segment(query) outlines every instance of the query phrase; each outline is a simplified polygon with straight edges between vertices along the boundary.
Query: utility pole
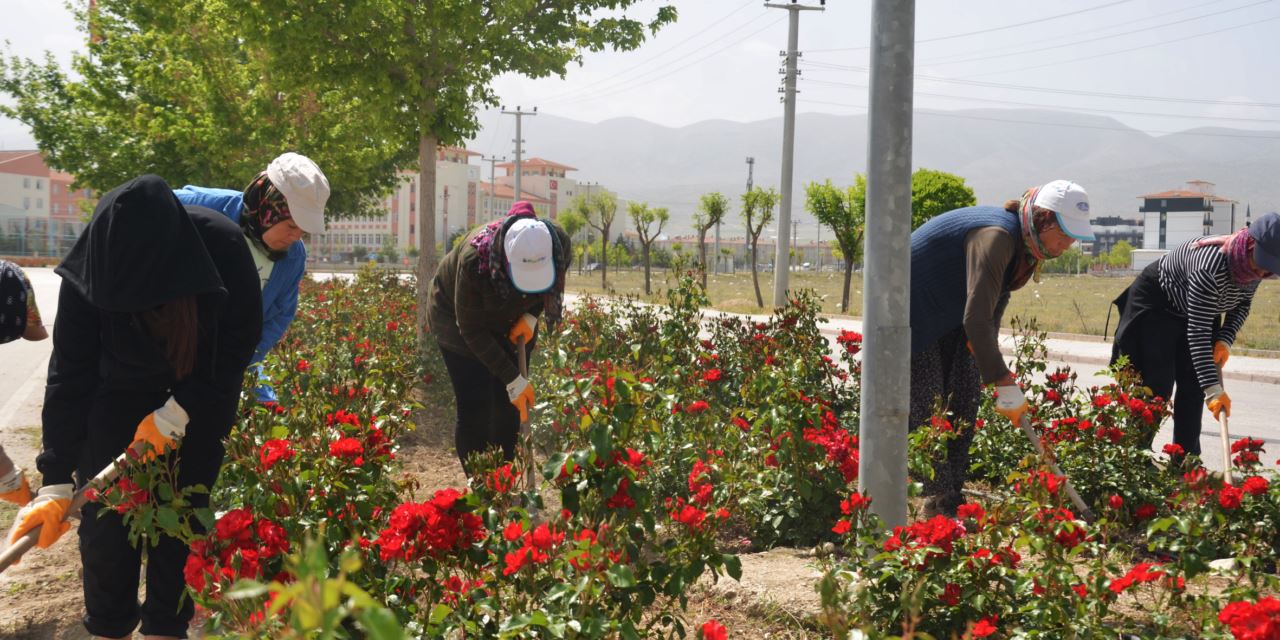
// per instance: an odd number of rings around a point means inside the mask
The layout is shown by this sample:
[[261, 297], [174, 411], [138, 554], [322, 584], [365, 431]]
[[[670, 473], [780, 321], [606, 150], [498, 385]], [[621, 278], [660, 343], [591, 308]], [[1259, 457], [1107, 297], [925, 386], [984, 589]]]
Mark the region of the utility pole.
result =
[[490, 179], [489, 218], [491, 219], [498, 215], [494, 208], [494, 202], [496, 199], [496, 183], [495, 179], [496, 167], [496, 162], [505, 161], [505, 156], [499, 157], [494, 156], [486, 157], [482, 155], [481, 162], [489, 162], [491, 166]]
[[447, 253], [451, 249], [448, 245], [449, 234], [448, 223], [448, 206], [449, 196], [448, 187], [446, 184], [443, 188], [443, 239], [442, 243], [444, 247], [444, 252]]
[[817, 236], [816, 242], [817, 248], [817, 259], [816, 257], [817, 265], [816, 273], [821, 273], [822, 267], [822, 260], [824, 251], [821, 242], [821, 232], [822, 224], [818, 223], [816, 226]]
[[515, 172], [513, 202], [521, 201], [523, 192], [522, 189], [522, 116], [537, 116], [537, 107], [534, 107], [532, 111], [523, 111], [519, 104], [514, 111], [509, 111], [504, 108], [501, 110], [501, 114], [514, 115], [516, 119], [516, 125], [514, 159], [514, 168]]
[[[753, 187], [753, 173], [755, 157], [746, 157], [746, 163], [748, 167], [748, 175], [746, 185], [747, 192], [751, 191]], [[721, 260], [720, 247], [720, 225], [717, 223], [716, 230], [715, 246], [716, 262], [716, 273], [719, 273]]]
[[911, 339], [910, 310], [911, 157], [913, 92], [915, 0], [873, 0], [868, 128], [868, 161], [866, 233], [864, 240], [865, 269], [864, 288], [864, 335], [860, 435], [862, 467], [859, 476], [859, 488], [872, 498], [871, 508], [890, 527], [906, 525], [907, 471]]
[[[788, 241], [785, 229], [791, 218], [796, 86], [798, 51], [798, 39], [799, 11], [824, 11], [825, 0], [820, 0], [820, 6], [803, 5], [792, 0], [787, 4], [766, 3], [765, 7], [787, 9], [789, 13], [788, 47], [785, 56], [785, 86], [779, 90], [784, 94], [784, 116], [783, 149], [779, 221], [780, 233], [775, 255], [774, 292], [773, 303], [776, 308], [785, 305], [790, 263]], [[777, 268], [781, 265], [786, 265], [780, 272]]]

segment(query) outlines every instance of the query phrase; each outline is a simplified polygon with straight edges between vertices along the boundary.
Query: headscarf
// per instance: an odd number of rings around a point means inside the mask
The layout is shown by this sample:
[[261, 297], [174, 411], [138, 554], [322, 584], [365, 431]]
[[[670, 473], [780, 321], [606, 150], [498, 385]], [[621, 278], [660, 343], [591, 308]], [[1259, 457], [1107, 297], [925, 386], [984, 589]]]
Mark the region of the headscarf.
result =
[[40, 316], [35, 304], [35, 297], [30, 283], [19, 266], [11, 262], [0, 260], [0, 344], [10, 342], [24, 336], [28, 326], [41, 324]]
[[242, 209], [239, 222], [247, 237], [259, 247], [273, 261], [279, 261], [288, 255], [288, 249], [276, 250], [266, 245], [262, 238], [266, 230], [278, 223], [292, 217], [285, 197], [271, 182], [266, 171], [262, 171], [245, 189]]
[[1010, 286], [1010, 290], [1017, 290], [1024, 286], [1028, 281], [1033, 279], [1039, 283], [1040, 271], [1044, 260], [1048, 259], [1048, 252], [1036, 231], [1034, 218], [1035, 208], [1032, 204], [1040, 187], [1032, 187], [1023, 194], [1019, 201], [1017, 214], [1025, 249], [1017, 260], [1013, 277]]
[[55, 272], [76, 289], [93, 305], [105, 311], [134, 313], [143, 312], [181, 297], [209, 294], [225, 295], [226, 291], [218, 271], [191, 218], [163, 179], [154, 175], [143, 175], [115, 188], [101, 198], [88, 225]]
[[[526, 201], [518, 201], [512, 205], [505, 217], [489, 223], [469, 241], [471, 246], [475, 247], [479, 257], [477, 268], [479, 275], [488, 277], [500, 296], [507, 298], [512, 288], [506, 266], [504, 237], [510, 226], [519, 220], [527, 218], [536, 218], [536, 214], [531, 204]], [[553, 242], [553, 250], [556, 269], [556, 279], [551, 289], [543, 294], [544, 313], [549, 326], [553, 328], [559, 323], [563, 312], [563, 295], [565, 288], [565, 277], [569, 261], [569, 251], [561, 237], [561, 231], [551, 222], [543, 221], [550, 229]]]
[[1250, 257], [1254, 249], [1255, 241], [1250, 235], [1247, 227], [1231, 234], [1202, 238], [1193, 242], [1193, 247], [1218, 246], [1221, 252], [1226, 255], [1230, 272], [1234, 281], [1239, 285], [1245, 285], [1263, 279], [1250, 265]]

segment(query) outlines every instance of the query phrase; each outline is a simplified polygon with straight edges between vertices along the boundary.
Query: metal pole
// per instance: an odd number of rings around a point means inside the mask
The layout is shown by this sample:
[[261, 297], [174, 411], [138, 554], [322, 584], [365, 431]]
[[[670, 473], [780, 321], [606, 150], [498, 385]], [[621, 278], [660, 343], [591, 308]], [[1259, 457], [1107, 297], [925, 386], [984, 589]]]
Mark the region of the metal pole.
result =
[[496, 181], [495, 177], [496, 169], [496, 162], [501, 161], [505, 161], [505, 156], [501, 157], [485, 157], [482, 155], [482, 162], [489, 162], [491, 166], [490, 189], [490, 195], [488, 203], [488, 219], [498, 216], [495, 205], [496, 197]]
[[907, 469], [907, 437], [910, 379], [910, 303], [911, 149], [913, 96], [915, 0], [873, 0], [870, 88], [868, 122], [868, 164], [864, 294], [864, 338], [860, 434], [862, 464], [858, 486], [872, 498], [871, 507], [889, 527], [906, 525]]
[[515, 170], [513, 203], [522, 200], [522, 186], [522, 116], [533, 116], [537, 115], [537, 109], [535, 106], [533, 111], [527, 112], [523, 111], [520, 106], [517, 106], [515, 111], [502, 110], [501, 114], [514, 115], [516, 119], [516, 126], [514, 170]]

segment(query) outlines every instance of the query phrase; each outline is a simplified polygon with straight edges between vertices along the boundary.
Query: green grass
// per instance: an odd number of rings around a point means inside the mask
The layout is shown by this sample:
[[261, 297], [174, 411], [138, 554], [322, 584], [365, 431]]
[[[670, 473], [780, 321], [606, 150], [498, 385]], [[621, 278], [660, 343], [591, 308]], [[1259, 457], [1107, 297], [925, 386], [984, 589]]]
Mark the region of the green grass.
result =
[[[1118, 316], [1110, 302], [1132, 282], [1132, 276], [1059, 276], [1045, 275], [1039, 283], [1031, 282], [1013, 295], [1005, 315], [1006, 321], [1015, 316], [1036, 318], [1041, 328], [1051, 332], [1102, 335], [1107, 322], [1108, 308], [1112, 309], [1108, 335], [1114, 332]], [[771, 310], [773, 273], [760, 273], [760, 288], [765, 304], [764, 310], [756, 305], [750, 271], [741, 271], [736, 274], [709, 275], [708, 293], [714, 307], [726, 311], [744, 313], [761, 313]], [[1280, 350], [1280, 283], [1264, 282], [1254, 300], [1250, 317], [1235, 343], [1240, 348]], [[790, 279], [790, 287], [814, 289], [822, 298], [824, 313], [838, 314], [843, 274], [835, 273], [793, 272]], [[643, 298], [643, 269], [610, 271], [607, 292], [614, 295], [634, 294]], [[571, 270], [567, 288], [584, 295], [602, 293], [599, 272], [580, 275]], [[676, 283], [675, 275], [666, 269], [654, 269], [650, 301], [661, 301], [665, 290]], [[855, 273], [851, 285], [850, 308], [854, 316], [862, 315], [862, 274]]]

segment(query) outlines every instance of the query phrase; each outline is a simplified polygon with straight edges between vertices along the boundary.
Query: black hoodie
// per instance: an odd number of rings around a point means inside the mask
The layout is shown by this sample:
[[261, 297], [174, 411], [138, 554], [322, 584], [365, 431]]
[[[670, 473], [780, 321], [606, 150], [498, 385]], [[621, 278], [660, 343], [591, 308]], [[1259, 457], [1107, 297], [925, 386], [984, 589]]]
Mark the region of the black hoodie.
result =
[[[44, 451], [37, 460], [46, 484], [69, 482], [88, 428], [131, 429], [142, 416], [117, 416], [91, 421], [93, 405], [107, 395], [135, 393], [158, 394], [171, 393], [191, 417], [187, 432], [226, 433], [234, 421], [244, 374], [261, 332], [261, 300], [256, 268], [238, 227], [220, 214], [200, 207], [183, 207], [160, 177], [145, 174], [118, 187], [102, 197], [88, 226], [56, 271], [62, 278], [43, 414]], [[195, 368], [180, 382], [159, 345], [144, 329], [138, 313], [188, 294], [198, 298], [199, 335]]]

